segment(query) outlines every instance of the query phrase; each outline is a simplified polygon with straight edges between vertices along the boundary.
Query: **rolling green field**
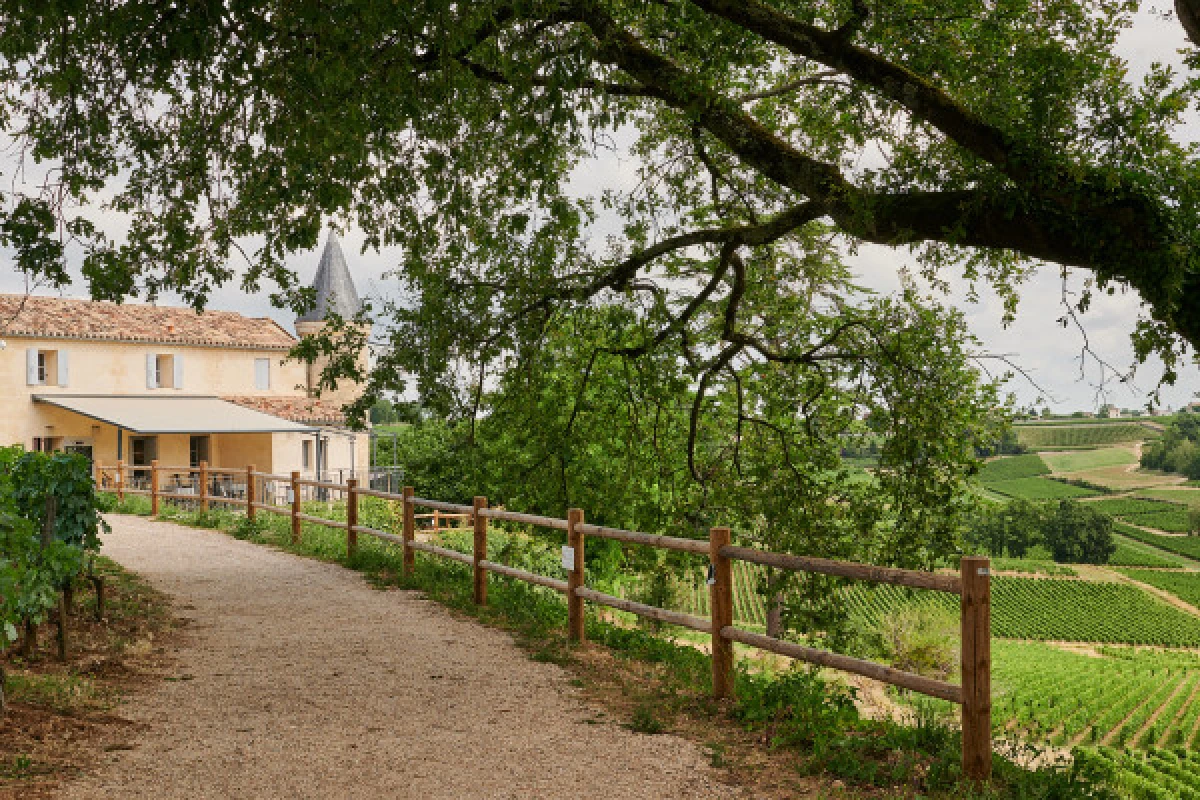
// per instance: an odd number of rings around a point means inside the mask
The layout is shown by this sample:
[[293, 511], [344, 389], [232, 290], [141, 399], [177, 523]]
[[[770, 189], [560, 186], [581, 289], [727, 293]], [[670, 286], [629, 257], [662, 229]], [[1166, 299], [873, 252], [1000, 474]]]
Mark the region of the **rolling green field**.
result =
[[1080, 451], [1065, 453], [1041, 453], [1041, 458], [1054, 472], [1075, 472], [1105, 467], [1127, 465], [1138, 463], [1134, 453], [1125, 448], [1114, 447], [1094, 450]]
[[1039, 448], [1097, 446], [1144, 440], [1153, 433], [1138, 423], [1122, 422], [1098, 423], [1089, 419], [1088, 423], [1064, 424], [1024, 424], [1014, 426], [1019, 442], [1026, 447]]
[[1183, 566], [1183, 562], [1172, 558], [1147, 546], [1136, 544], [1120, 536], [1115, 536], [1117, 548], [1107, 564], [1115, 566], [1167, 568], [1178, 568]]
[[1090, 774], [1104, 777], [1107, 784], [1117, 790], [1123, 798], [1158, 800], [1195, 800], [1200, 797], [1200, 754], [1179, 749], [1152, 749], [1148, 752], [1130, 752], [1107, 747], [1083, 750], [1077, 757], [1077, 763]]
[[1192, 506], [1200, 506], [1200, 491], [1184, 488], [1178, 489], [1156, 488], [1137, 491], [1137, 496]]
[[1041, 477], [1025, 477], [1008, 480], [999, 480], [986, 483], [985, 487], [991, 491], [1015, 499], [1024, 499], [1033, 501], [1096, 496], [1099, 492], [1095, 490], [1077, 486]]
[[[1057, 578], [1038, 579], [1000, 576], [992, 580], [992, 634], [1001, 638], [1188, 647], [1200, 647], [1200, 618], [1173, 607], [1133, 586], [1113, 583], [1099, 583]], [[850, 612], [861, 619], [863, 625], [876, 627], [883, 615], [903, 606], [940, 607], [958, 611], [958, 599], [953, 596], [931, 591], [916, 592], [898, 587], [882, 586], [870, 589], [856, 585], [845, 589]]]
[[1186, 536], [1168, 536], [1158, 535], [1129, 526], [1116, 523], [1115, 530], [1124, 535], [1165, 550], [1194, 559], [1200, 559], [1200, 537]]
[[985, 462], [978, 475], [978, 479], [985, 484], [1001, 481], [1034, 477], [1051, 473], [1050, 469], [1037, 454], [1027, 454], [1016, 456], [1004, 457]]
[[1134, 579], [1171, 593], [1185, 602], [1200, 609], [1200, 572], [1173, 572], [1153, 570], [1121, 569], [1122, 573]]
[[1200, 683], [1200, 655], [1103, 646], [1092, 654], [1077, 653], [1038, 643], [996, 642], [993, 649], [994, 728], [1058, 747], [1111, 744], [1133, 748], [1150, 748], [1158, 746], [1200, 746], [1200, 702], [1187, 703]]

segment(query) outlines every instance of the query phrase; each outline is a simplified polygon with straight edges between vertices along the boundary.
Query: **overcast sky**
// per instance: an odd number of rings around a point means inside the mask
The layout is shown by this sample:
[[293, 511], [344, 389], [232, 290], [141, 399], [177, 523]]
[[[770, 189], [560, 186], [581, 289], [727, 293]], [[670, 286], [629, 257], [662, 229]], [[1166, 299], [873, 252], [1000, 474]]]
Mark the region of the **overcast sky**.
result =
[[[1024, 287], [1017, 322], [1006, 328], [1001, 325], [1002, 311], [999, 300], [990, 292], [969, 303], [960, 280], [946, 300], [964, 311], [972, 330], [989, 352], [1009, 354], [1038, 382], [1037, 386], [1019, 377], [1008, 385], [1023, 405], [1041, 397], [1056, 410], [1092, 409], [1101, 401], [1097, 391], [1098, 371], [1093, 361], [1086, 363], [1081, 376], [1080, 352], [1083, 341], [1078, 331], [1059, 327], [1061, 282], [1057, 267], [1046, 267]], [[1170, 0], [1156, 0], [1145, 4], [1133, 28], [1122, 38], [1121, 49], [1135, 74], [1143, 73], [1152, 61], [1181, 64], [1177, 50], [1185, 45], [1182, 31], [1170, 13]], [[1110, 297], [1098, 295], [1084, 321], [1092, 348], [1114, 365], [1124, 368], [1133, 361], [1129, 338], [1141, 302], [1134, 292]], [[403, 263], [403, 249], [361, 252], [362, 236], [352, 229], [343, 236], [343, 248], [361, 295], [368, 297], [395, 296], [399, 287], [383, 275]], [[904, 252], [873, 246], [864, 248], [851, 261], [863, 284], [885, 293], [899, 288], [898, 269], [911, 261]], [[272, 308], [265, 295], [249, 296], [233, 285], [214, 291], [209, 307], [273, 317], [291, 329], [291, 315]], [[583, 166], [576, 172], [576, 183], [583, 192], [633, 179], [635, 163], [615, 157]], [[1141, 407], [1147, 402], [1146, 393], [1156, 385], [1160, 373], [1155, 364], [1140, 369], [1132, 388], [1110, 383], [1106, 401], [1125, 407]], [[1178, 385], [1162, 390], [1162, 404], [1176, 408], [1200, 393], [1200, 368], [1190, 364], [1182, 370]], [[24, 292], [23, 278], [14, 270], [10, 254], [0, 248], [0, 292]], [[294, 254], [291, 264], [303, 280], [312, 280], [323, 243], [315, 251]], [[0, 154], [0, 179], [11, 181], [16, 159]], [[121, 218], [96, 217], [103, 228], [120, 239]], [[1187, 133], [1190, 139], [1200, 137], [1200, 116], [1194, 116]], [[78, 281], [63, 294], [86, 297], [86, 288]]]

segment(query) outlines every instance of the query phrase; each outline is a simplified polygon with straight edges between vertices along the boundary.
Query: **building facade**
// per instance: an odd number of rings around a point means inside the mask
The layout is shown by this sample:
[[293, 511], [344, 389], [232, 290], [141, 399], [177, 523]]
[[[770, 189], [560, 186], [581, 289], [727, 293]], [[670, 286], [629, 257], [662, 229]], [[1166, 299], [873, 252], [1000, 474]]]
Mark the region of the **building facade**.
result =
[[[340, 480], [369, 471], [369, 434], [346, 429], [340, 406], [357, 396], [358, 386], [342, 385], [335, 397], [315, 397], [317, 368], [286, 358], [297, 339], [272, 320], [233, 313], [26, 295], [0, 295], [0, 444], [23, 444], [27, 449], [75, 451], [108, 466], [120, 460], [134, 468], [155, 461], [174, 467], [197, 466], [202, 460], [215, 467], [242, 468], [251, 463], [260, 470], [284, 475], [296, 469], [307, 477]], [[330, 308], [347, 317], [357, 313], [359, 302], [337, 240], [331, 234], [314, 284], [322, 312]], [[320, 331], [320, 319], [297, 321], [301, 335]]]

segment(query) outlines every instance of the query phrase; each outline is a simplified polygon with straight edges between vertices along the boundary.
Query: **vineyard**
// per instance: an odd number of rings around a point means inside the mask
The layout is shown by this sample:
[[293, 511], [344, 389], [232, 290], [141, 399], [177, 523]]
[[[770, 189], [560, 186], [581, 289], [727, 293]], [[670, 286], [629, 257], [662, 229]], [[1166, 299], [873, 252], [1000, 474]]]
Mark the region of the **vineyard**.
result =
[[1146, 547], [1131, 543], [1122, 537], [1118, 536], [1114, 538], [1117, 548], [1107, 563], [1112, 566], [1164, 568], [1179, 568], [1184, 565], [1181, 561], [1170, 558], [1163, 554], [1157, 553]]
[[[1000, 576], [993, 578], [992, 619], [993, 634], [1000, 638], [1052, 641], [1072, 641], [1176, 647], [1200, 647], [1200, 619], [1165, 603], [1136, 587], [1118, 583], [1098, 583], [1062, 578], [1025, 578]], [[883, 585], [874, 587], [853, 582], [840, 590], [842, 598], [860, 628], [876, 629], [885, 615], [909, 606], [938, 607], [958, 614], [958, 599], [952, 596]], [[736, 621], [760, 628], [766, 625], [766, 602], [758, 588], [762, 579], [761, 567], [738, 562], [734, 571]], [[681, 586], [680, 610], [697, 614], [708, 614], [708, 589], [700, 572]]]
[[1200, 537], [1184, 536], [1169, 536], [1159, 535], [1126, 525], [1116, 523], [1113, 530], [1142, 542], [1164, 550], [1194, 559], [1200, 559]]
[[985, 484], [986, 488], [999, 494], [1015, 499], [1024, 499], [1033, 501], [1096, 496], [1097, 491], [1042, 477], [1027, 477], [1008, 480], [994, 481]]
[[995, 660], [993, 722], [996, 731], [1059, 747], [1113, 744], [1123, 747], [1142, 748], [1169, 746], [1200, 747], [1200, 702], [1191, 702], [1200, 683], [1200, 657], [1190, 653], [1169, 653], [1102, 646], [1093, 654], [1077, 653], [1038, 643], [996, 642], [993, 653]]
[[1190, 605], [1200, 608], [1200, 572], [1172, 572], [1152, 570], [1122, 569], [1122, 573], [1133, 579], [1161, 589], [1174, 595]]
[[1200, 754], [1180, 749], [1155, 749], [1146, 753], [1121, 751], [1111, 748], [1100, 748], [1096, 750], [1082, 751], [1077, 757], [1081, 768], [1119, 790], [1123, 797], [1146, 798], [1153, 800], [1200, 800]]
[[[992, 580], [992, 634], [1001, 638], [1151, 645], [1170, 647], [1200, 647], [1200, 619], [1160, 601], [1134, 586], [1055, 578], [1039, 579], [997, 577]], [[904, 606], [942, 607], [957, 611], [957, 602], [954, 597], [926, 593], [918, 594], [900, 587], [886, 586], [870, 589], [855, 585], [844, 590], [851, 613], [859, 618], [863, 626], [876, 627], [885, 614]]]
[[1109, 448], [1061, 453], [1041, 453], [1042, 460], [1055, 472], [1064, 473], [1076, 472], [1114, 466], [1124, 466], [1137, 463], [1137, 459], [1130, 448]]
[[1023, 478], [1029, 478], [1049, 474], [1050, 469], [1037, 454], [1028, 454], [1017, 456], [999, 458], [986, 462], [980, 470], [978, 477], [980, 481], [986, 484], [1001, 481], [1006, 481]]
[[1026, 447], [1037, 448], [1100, 446], [1144, 440], [1151, 432], [1138, 423], [1120, 423], [1100, 424], [1090, 423], [1081, 425], [1021, 425], [1015, 426], [1019, 442]]

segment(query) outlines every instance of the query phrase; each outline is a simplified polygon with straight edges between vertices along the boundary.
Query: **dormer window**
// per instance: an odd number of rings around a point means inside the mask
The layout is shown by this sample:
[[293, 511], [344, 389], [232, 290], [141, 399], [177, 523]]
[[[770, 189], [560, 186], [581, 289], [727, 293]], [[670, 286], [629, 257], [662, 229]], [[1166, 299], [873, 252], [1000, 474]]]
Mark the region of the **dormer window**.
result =
[[68, 386], [67, 355], [66, 351], [53, 350], [34, 348], [28, 348], [27, 353], [27, 384], [33, 386]]

